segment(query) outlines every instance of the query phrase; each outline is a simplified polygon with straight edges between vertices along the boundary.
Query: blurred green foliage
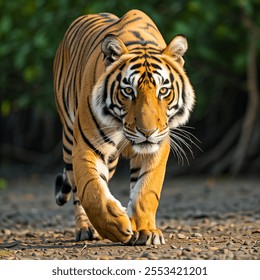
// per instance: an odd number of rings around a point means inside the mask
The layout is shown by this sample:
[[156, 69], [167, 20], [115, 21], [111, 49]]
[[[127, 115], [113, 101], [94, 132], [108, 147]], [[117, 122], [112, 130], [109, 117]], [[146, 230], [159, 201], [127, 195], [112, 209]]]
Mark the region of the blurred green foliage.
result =
[[5, 190], [7, 188], [8, 184], [6, 179], [0, 177], [0, 191], [3, 190]]
[[242, 15], [247, 13], [256, 25], [260, 26], [260, 0], [232, 0], [228, 1], [220, 0], [148, 0], [144, 1], [136, 0], [129, 1], [111, 0], [107, 1], [97, 0], [57, 0], [53, 1], [43, 0], [30, 0], [8, 1], [0, 0], [0, 79], [1, 113], [2, 117], [7, 117], [13, 112], [28, 108], [33, 108], [38, 111], [54, 111], [54, 105], [52, 83], [52, 64], [56, 49], [64, 33], [73, 19], [82, 14], [104, 12], [110, 12], [120, 16], [130, 9], [136, 8], [144, 11], [154, 20], [164, 37], [167, 43], [178, 33], [182, 33], [188, 38], [189, 48], [186, 58], [186, 69], [197, 93], [197, 108], [196, 113], [198, 117], [202, 117], [208, 105], [220, 92], [224, 92], [231, 89], [240, 91], [245, 89], [245, 85], [240, 83], [246, 72], [247, 46], [249, 35], [242, 22]]

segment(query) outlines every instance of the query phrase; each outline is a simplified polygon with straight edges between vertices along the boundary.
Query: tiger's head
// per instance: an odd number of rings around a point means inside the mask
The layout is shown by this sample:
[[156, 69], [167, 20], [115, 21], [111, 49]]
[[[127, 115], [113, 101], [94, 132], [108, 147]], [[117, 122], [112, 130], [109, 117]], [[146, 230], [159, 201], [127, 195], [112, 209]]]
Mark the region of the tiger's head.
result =
[[184, 62], [183, 56], [188, 47], [187, 41], [185, 37], [181, 35], [174, 37], [170, 44], [162, 51], [155, 50], [147, 48], [129, 52], [126, 46], [119, 38], [114, 35], [107, 35], [104, 39], [102, 45], [102, 52], [104, 53], [106, 68], [105, 74], [99, 79], [94, 90], [98, 94], [93, 94], [98, 113], [99, 118], [105, 127], [114, 126], [119, 126], [123, 137], [130, 142], [134, 151], [140, 154], [153, 153], [159, 150], [160, 145], [164, 140], [169, 139], [170, 130], [184, 124], [188, 121], [190, 113], [193, 107], [195, 98], [193, 90], [188, 78], [183, 68]]

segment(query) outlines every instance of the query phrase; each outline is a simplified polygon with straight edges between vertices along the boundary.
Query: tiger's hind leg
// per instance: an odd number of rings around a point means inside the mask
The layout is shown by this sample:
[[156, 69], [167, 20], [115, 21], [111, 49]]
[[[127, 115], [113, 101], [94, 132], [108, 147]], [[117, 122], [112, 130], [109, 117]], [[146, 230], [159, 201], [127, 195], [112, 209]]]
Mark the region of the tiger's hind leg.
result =
[[71, 190], [72, 190], [71, 186], [68, 181], [66, 176], [65, 169], [64, 172], [60, 174], [57, 175], [55, 183], [55, 197], [57, 205], [61, 206], [65, 204], [70, 198], [71, 194]]

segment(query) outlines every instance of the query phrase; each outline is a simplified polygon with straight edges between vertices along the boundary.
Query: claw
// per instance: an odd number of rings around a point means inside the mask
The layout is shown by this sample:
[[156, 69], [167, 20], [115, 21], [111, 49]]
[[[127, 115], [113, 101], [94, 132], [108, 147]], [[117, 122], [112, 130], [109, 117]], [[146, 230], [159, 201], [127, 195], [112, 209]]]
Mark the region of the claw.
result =
[[96, 232], [92, 227], [87, 227], [89, 228], [83, 228], [78, 231], [76, 231], [76, 241], [82, 241], [87, 240], [91, 241], [95, 239], [100, 239], [100, 238]]
[[163, 235], [160, 230], [156, 229], [152, 229], [154, 230], [146, 230], [134, 231], [132, 236], [130, 240], [124, 244], [127, 245], [133, 245], [131, 246], [138, 245], [158, 245], [165, 244], [165, 241]]

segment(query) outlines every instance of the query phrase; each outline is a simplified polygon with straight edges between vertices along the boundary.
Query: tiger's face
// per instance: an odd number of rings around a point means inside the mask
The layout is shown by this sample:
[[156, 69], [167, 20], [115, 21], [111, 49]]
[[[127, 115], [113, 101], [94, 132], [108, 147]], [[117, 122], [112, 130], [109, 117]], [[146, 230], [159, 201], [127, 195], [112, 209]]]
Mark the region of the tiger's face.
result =
[[138, 63], [130, 62], [136, 58], [132, 58], [122, 72], [122, 77], [116, 93], [118, 101], [123, 105], [121, 109], [121, 114], [123, 126], [123, 132], [125, 136], [130, 142], [137, 153], [152, 153], [158, 151], [160, 144], [169, 136], [169, 130], [170, 118], [173, 113], [175, 102], [177, 105], [177, 92], [174, 88], [174, 78], [170, 70], [167, 66], [161, 63], [155, 63], [154, 59], [150, 58], [139, 58]]
[[150, 54], [145, 52], [141, 55], [129, 54], [124, 46], [114, 46], [117, 52], [121, 47], [121, 53], [117, 60], [114, 52], [114, 59], [110, 59], [108, 69], [102, 80], [102, 84], [101, 88], [103, 93], [103, 111], [106, 116], [107, 123], [121, 123], [122, 136], [130, 142], [134, 151], [139, 154], [153, 153], [159, 150], [161, 143], [169, 138], [169, 133], [171, 129], [183, 124], [187, 121], [194, 102], [194, 93], [187, 77], [183, 69], [184, 62], [181, 55], [177, 58], [167, 53], [167, 48], [162, 54]]

